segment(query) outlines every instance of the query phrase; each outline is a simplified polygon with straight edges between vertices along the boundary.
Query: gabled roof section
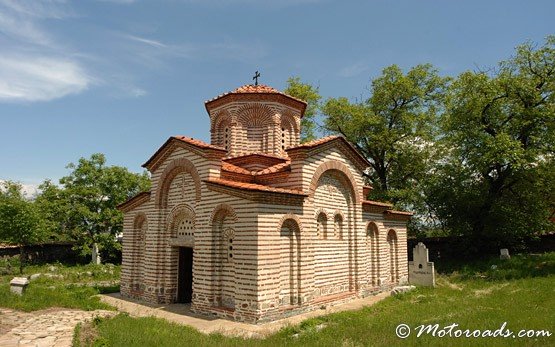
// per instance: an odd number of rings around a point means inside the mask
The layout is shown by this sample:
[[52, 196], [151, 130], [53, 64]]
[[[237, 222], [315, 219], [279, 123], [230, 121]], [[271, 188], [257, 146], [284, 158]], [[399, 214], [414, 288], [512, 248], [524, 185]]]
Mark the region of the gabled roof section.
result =
[[127, 212], [149, 200], [151, 195], [150, 191], [146, 192], [141, 192], [136, 195], [125, 202], [115, 207], [119, 210], [123, 212]]
[[221, 171], [221, 178], [232, 181], [252, 183], [262, 183], [266, 179], [271, 179], [271, 177], [275, 177], [275, 174], [286, 173], [291, 170], [290, 161], [283, 162], [258, 170], [249, 170], [235, 165], [224, 160], [222, 160]]
[[385, 207], [389, 208], [393, 207], [393, 204], [389, 203], [376, 201], [369, 200], [365, 200], [361, 202], [363, 205], [376, 206]]
[[193, 138], [180, 135], [176, 135], [171, 137], [194, 146], [205, 149], [211, 149], [220, 150], [225, 152], [226, 151], [224, 148], [210, 144], [209, 144], [197, 139], [193, 139]]
[[384, 212], [383, 212], [385, 220], [386, 219], [393, 220], [406, 221], [410, 220], [410, 219], [414, 214], [415, 213], [405, 211], [391, 210], [391, 209]]
[[177, 135], [169, 138], [142, 166], [152, 172], [152, 171], [156, 169], [161, 162], [169, 153], [173, 145], [186, 147], [200, 155], [205, 156], [211, 154], [217, 157], [223, 157], [227, 152], [224, 148], [206, 143], [202, 141], [188, 137]]
[[394, 204], [383, 202], [368, 200], [363, 200], [362, 203], [362, 207], [364, 212], [375, 213], [383, 213], [387, 210], [392, 208]]
[[291, 147], [285, 150], [289, 156], [293, 156], [298, 153], [317, 151], [320, 149], [324, 150], [330, 146], [337, 145], [342, 146], [348, 151], [353, 154], [353, 158], [358, 165], [361, 170], [363, 170], [370, 166], [369, 162], [351, 143], [341, 136], [333, 135], [308, 142], [298, 145], [300, 146]]
[[225, 162], [233, 164], [237, 166], [241, 166], [245, 164], [253, 163], [257, 163], [269, 166], [272, 166], [278, 164], [284, 163], [288, 161], [288, 159], [282, 157], [269, 154], [259, 153], [253, 153], [239, 156], [231, 157], [223, 159]]
[[280, 100], [285, 103], [289, 104], [294, 107], [300, 109], [302, 115], [306, 109], [307, 103], [302, 100], [286, 94], [272, 87], [265, 85], [244, 85], [234, 90], [221, 94], [216, 97], [209, 100], [205, 101], [205, 106], [208, 113], [214, 107], [216, 107], [228, 101], [230, 102], [242, 99], [245, 97], [250, 98], [250, 96], [272, 97], [279, 101]]

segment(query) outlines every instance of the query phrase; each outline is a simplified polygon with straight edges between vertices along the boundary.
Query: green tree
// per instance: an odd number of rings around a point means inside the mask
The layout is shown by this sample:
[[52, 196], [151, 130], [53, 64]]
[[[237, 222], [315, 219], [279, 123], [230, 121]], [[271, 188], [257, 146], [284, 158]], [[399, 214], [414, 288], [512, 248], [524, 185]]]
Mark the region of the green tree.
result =
[[382, 75], [372, 81], [369, 98], [363, 101], [353, 102], [344, 97], [327, 99], [322, 108], [325, 128], [332, 133], [341, 134], [348, 140], [369, 160], [371, 167], [366, 176], [374, 188], [372, 198], [391, 201], [402, 207], [415, 209], [423, 205], [421, 192], [419, 188], [420, 181], [427, 173], [434, 154], [433, 146], [436, 136], [437, 118], [442, 109], [442, 102], [447, 79], [440, 77], [435, 69], [428, 65], [417, 65], [405, 74], [396, 64], [383, 69]]
[[[147, 173], [137, 174], [129, 172], [126, 168], [115, 166], [106, 166], [106, 160], [104, 154], [93, 154], [89, 159], [81, 158], [77, 164], [69, 164], [68, 168], [72, 170], [70, 174], [60, 179], [63, 190], [62, 210], [67, 212], [67, 227], [73, 239], [77, 241], [78, 248], [83, 255], [91, 254], [93, 246], [101, 243], [105, 244], [107, 239], [114, 241], [116, 235], [122, 231], [123, 214], [115, 207], [138, 193], [149, 189], [150, 181]], [[65, 210], [69, 205], [69, 211]]]
[[548, 216], [555, 208], [553, 192], [555, 188], [555, 163], [554, 159], [555, 131], [555, 36], [549, 36], [543, 46], [538, 48], [529, 42], [518, 47], [513, 57], [500, 63], [497, 69], [486, 72], [466, 72], [460, 75], [450, 88], [447, 100], [447, 111], [442, 122], [445, 135], [444, 140], [450, 150], [434, 182], [430, 185], [429, 200], [436, 214], [447, 228], [460, 235], [466, 235], [474, 240], [485, 237], [511, 244], [530, 234], [553, 228], [553, 224], [548, 222]]
[[69, 231], [70, 225], [70, 214], [71, 208], [68, 197], [63, 188], [51, 182], [51, 180], [45, 180], [39, 187], [39, 193], [35, 199], [35, 203], [42, 219], [50, 239], [58, 241], [67, 241], [71, 240]]
[[307, 102], [307, 107], [303, 117], [301, 120], [301, 142], [306, 142], [315, 139], [316, 121], [316, 117], [318, 112], [320, 99], [321, 99], [318, 88], [302, 82], [299, 77], [290, 77], [287, 81], [287, 87], [284, 91], [284, 93]]
[[0, 183], [0, 240], [12, 244], [19, 246], [20, 253], [19, 257], [20, 263], [20, 273], [23, 273], [23, 269], [25, 264], [25, 247], [43, 241], [45, 237], [44, 229], [38, 212], [34, 203], [26, 199], [23, 194], [21, 185], [9, 181]]

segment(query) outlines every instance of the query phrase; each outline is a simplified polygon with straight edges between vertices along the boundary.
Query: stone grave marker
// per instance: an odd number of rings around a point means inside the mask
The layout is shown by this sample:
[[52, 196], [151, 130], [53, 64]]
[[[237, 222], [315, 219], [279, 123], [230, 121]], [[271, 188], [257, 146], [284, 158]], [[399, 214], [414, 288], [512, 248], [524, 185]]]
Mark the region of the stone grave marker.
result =
[[10, 288], [11, 292], [16, 294], [18, 295], [22, 295], [30, 282], [29, 281], [26, 277], [14, 277], [10, 282]]
[[500, 249], [500, 259], [506, 260], [504, 259], [510, 259], [510, 257], [509, 250], [505, 248], [506, 249]]
[[409, 283], [412, 284], [426, 286], [430, 286], [435, 287], [435, 274], [434, 263], [429, 261], [428, 249], [426, 247], [421, 241], [413, 249], [413, 261], [409, 261]]

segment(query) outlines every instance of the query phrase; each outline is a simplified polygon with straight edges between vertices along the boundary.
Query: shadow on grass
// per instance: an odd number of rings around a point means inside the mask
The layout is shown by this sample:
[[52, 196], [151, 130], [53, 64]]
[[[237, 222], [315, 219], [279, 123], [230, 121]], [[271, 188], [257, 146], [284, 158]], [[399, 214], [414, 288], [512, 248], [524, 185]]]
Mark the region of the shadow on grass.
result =
[[104, 294], [119, 293], [120, 291], [120, 286], [118, 285], [115, 285], [111, 286], [94, 286], [94, 288], [98, 290], [99, 294]]
[[513, 256], [507, 260], [502, 260], [497, 257], [493, 257], [485, 259], [481, 259], [458, 261], [435, 262], [437, 272], [442, 274], [453, 275], [461, 279], [472, 279], [481, 278], [486, 280], [497, 281], [537, 277], [544, 277], [555, 274], [555, 252], [541, 254], [518, 254]]

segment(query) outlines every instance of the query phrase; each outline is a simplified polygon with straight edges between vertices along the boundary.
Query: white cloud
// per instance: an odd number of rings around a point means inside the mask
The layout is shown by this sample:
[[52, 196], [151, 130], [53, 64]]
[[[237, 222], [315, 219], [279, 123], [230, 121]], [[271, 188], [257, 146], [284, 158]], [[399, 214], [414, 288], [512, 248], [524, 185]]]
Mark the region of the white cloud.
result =
[[4, 34], [2, 38], [2, 55], [0, 55], [0, 102], [27, 102], [46, 101], [81, 92], [89, 87], [93, 80], [87, 73], [79, 61], [79, 56], [58, 43], [56, 39], [42, 24], [42, 20], [60, 20], [74, 15], [71, 9], [64, 0], [50, 0], [46, 1], [28, 0], [0, 0], [0, 34]]
[[366, 64], [362, 62], [357, 62], [357, 63], [347, 66], [343, 68], [339, 71], [339, 76], [344, 77], [353, 77], [362, 73], [368, 70], [368, 64]]
[[[27, 199], [33, 199], [39, 192], [39, 185], [41, 184], [33, 183], [25, 183], [17, 182], [21, 185], [23, 194]], [[4, 180], [0, 179], [0, 183], [7, 182]], [[3, 188], [0, 184], [0, 190], [3, 190]]]
[[23, 40], [29, 43], [41, 45], [52, 45], [53, 41], [46, 31], [41, 27], [39, 23], [41, 19], [60, 19], [65, 18], [71, 15], [71, 11], [65, 6], [65, 1], [55, 0], [48, 1], [10, 0], [0, 0], [0, 31], [9, 37]]
[[131, 40], [139, 42], [155, 47], [164, 48], [168, 48], [168, 45], [152, 39], [147, 39], [145, 38], [132, 35], [124, 35], [124, 37], [126, 37]]
[[23, 101], [27, 102], [52, 100], [58, 98], [71, 94], [78, 93], [86, 89], [91, 84], [92, 80], [84, 71], [77, 62], [69, 60], [47, 57], [30, 55], [26, 56], [0, 57], [0, 101]]

